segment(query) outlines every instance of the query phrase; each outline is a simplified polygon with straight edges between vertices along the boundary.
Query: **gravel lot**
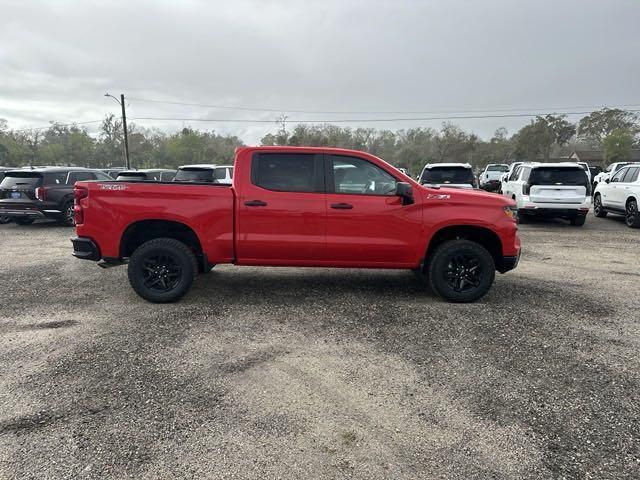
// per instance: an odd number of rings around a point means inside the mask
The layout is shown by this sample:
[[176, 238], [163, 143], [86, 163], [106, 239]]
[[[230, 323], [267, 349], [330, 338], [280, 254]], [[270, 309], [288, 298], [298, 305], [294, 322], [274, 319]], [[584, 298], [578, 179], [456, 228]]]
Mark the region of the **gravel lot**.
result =
[[638, 478], [640, 470], [640, 293], [639, 232], [626, 228], [621, 220], [588, 218], [584, 228], [569, 227], [566, 222], [532, 223], [521, 226], [524, 256], [517, 270], [498, 277], [491, 293], [476, 305], [447, 305], [423, 289], [410, 272], [218, 267], [209, 275], [199, 276], [191, 293], [178, 305], [154, 305], [144, 302], [129, 288], [124, 267], [105, 270], [70, 257], [72, 230], [52, 224], [0, 226], [0, 478], [332, 478], [386, 479], [447, 478]]

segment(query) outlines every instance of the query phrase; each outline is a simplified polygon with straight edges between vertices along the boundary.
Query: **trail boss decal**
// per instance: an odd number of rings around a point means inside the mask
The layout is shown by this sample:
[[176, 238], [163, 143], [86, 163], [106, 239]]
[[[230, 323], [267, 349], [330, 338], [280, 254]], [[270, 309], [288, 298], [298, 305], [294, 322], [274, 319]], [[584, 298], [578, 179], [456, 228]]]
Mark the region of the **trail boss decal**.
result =
[[128, 186], [125, 184], [117, 184], [113, 183], [109, 184], [104, 184], [100, 183], [99, 186], [101, 190], [105, 190], [120, 191], [128, 189]]

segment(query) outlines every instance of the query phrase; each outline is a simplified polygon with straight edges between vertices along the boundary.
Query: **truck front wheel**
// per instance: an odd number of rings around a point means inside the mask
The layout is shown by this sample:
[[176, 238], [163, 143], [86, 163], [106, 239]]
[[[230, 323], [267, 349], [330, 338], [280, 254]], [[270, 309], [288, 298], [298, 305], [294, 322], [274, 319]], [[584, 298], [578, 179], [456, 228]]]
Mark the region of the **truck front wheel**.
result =
[[135, 292], [146, 300], [156, 303], [167, 303], [176, 301], [186, 294], [192, 284], [198, 269], [196, 258], [190, 248], [180, 241], [170, 238], [157, 238], [144, 243], [135, 250], [131, 256], [128, 266], [128, 275], [130, 283]]
[[443, 298], [451, 302], [462, 303], [472, 302], [482, 297], [490, 289], [495, 277], [495, 265], [492, 255], [481, 245], [472, 241], [461, 239], [446, 241], [439, 246], [433, 254], [429, 262], [428, 276], [432, 290]]

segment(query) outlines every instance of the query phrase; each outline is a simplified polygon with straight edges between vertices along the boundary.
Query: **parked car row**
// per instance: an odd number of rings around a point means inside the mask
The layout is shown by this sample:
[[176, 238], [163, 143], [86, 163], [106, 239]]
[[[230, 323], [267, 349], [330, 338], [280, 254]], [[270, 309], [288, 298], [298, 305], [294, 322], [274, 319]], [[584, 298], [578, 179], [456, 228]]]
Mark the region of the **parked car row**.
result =
[[13, 221], [21, 225], [28, 225], [41, 218], [54, 219], [65, 225], [74, 226], [74, 208], [73, 188], [76, 181], [95, 180], [107, 181], [176, 182], [231, 184], [233, 173], [233, 166], [206, 165], [188, 165], [180, 167], [176, 170], [164, 169], [151, 169], [129, 170], [119, 168], [105, 169], [92, 169], [77, 167], [55, 167], [49, 166], [22, 168], [14, 168], [0, 167], [0, 225]]
[[595, 189], [593, 199], [595, 216], [600, 217], [606, 217], [608, 213], [624, 215], [627, 226], [634, 228], [640, 228], [640, 215], [638, 211], [638, 207], [640, 200], [640, 163], [631, 163], [618, 168], [611, 178], [606, 178], [598, 183]]
[[520, 221], [525, 222], [531, 217], [567, 219], [574, 226], [584, 225], [587, 214], [593, 204], [595, 216], [604, 217], [609, 213], [624, 215], [627, 225], [635, 228], [640, 226], [640, 214], [637, 209], [640, 199], [640, 164], [632, 162], [617, 162], [610, 165], [604, 171], [599, 167], [593, 167], [584, 162], [539, 163], [535, 162], [514, 162], [510, 164], [488, 164], [480, 174], [476, 183], [471, 165], [467, 163], [430, 163], [425, 166], [418, 178], [420, 184], [432, 187], [479, 188], [491, 192], [496, 192], [512, 199], [516, 202]]

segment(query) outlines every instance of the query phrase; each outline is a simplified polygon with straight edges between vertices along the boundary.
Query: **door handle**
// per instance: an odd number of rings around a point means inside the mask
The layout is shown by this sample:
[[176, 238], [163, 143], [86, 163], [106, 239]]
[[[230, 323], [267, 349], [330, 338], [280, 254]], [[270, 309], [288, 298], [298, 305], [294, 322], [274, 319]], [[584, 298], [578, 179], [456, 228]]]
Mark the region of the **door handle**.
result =
[[331, 204], [331, 208], [336, 209], [352, 209], [353, 207], [353, 205], [346, 203], [338, 203], [334, 204]]
[[244, 204], [245, 206], [254, 207], [258, 207], [267, 206], [267, 203], [263, 201], [259, 200], [253, 200], [249, 201], [245, 201]]

